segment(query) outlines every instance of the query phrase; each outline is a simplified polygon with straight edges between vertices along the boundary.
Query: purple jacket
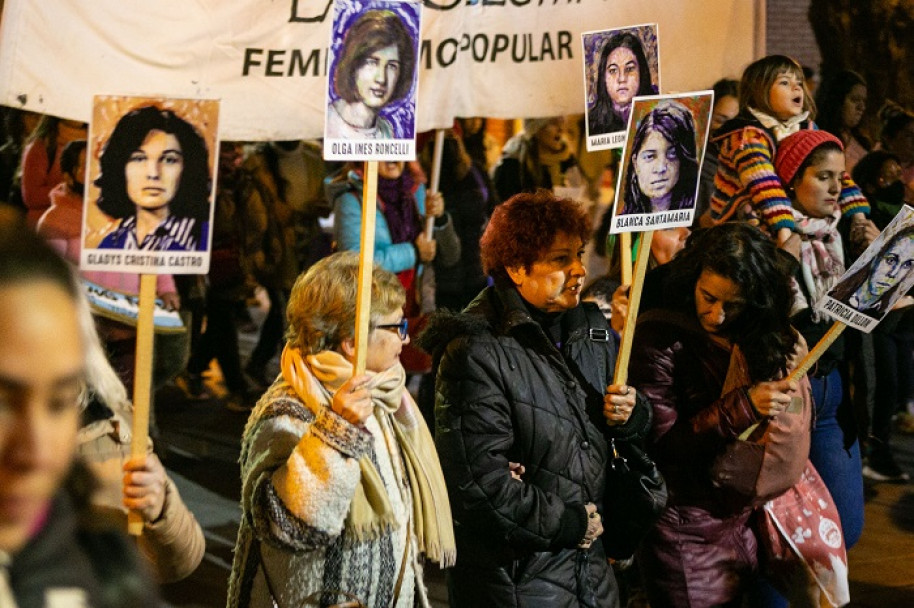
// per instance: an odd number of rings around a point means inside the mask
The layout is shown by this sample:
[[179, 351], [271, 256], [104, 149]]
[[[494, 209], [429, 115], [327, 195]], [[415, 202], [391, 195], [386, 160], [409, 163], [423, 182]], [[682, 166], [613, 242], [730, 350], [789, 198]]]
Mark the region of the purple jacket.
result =
[[639, 548], [638, 557], [643, 577], [653, 582], [647, 589], [651, 606], [718, 606], [738, 599], [758, 567], [758, 545], [750, 525], [751, 499], [732, 490], [714, 486], [710, 473], [715, 457], [744, 430], [759, 419], [744, 390], [739, 388], [720, 396], [731, 360], [729, 351], [711, 341], [695, 319], [674, 311], [658, 309], [643, 314], [639, 319], [631, 354], [629, 382], [653, 404], [654, 422], [646, 447], [667, 481], [670, 495], [667, 509]]

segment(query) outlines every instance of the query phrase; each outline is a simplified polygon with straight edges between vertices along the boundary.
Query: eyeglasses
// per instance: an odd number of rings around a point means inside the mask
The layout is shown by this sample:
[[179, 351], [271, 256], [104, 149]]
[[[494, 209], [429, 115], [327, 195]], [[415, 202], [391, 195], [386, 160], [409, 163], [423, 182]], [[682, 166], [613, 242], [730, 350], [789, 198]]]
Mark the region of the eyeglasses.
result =
[[398, 323], [392, 324], [383, 324], [374, 326], [378, 329], [384, 329], [390, 331], [396, 331], [398, 334], [401, 340], [405, 341], [408, 336], [408, 318], [403, 318]]

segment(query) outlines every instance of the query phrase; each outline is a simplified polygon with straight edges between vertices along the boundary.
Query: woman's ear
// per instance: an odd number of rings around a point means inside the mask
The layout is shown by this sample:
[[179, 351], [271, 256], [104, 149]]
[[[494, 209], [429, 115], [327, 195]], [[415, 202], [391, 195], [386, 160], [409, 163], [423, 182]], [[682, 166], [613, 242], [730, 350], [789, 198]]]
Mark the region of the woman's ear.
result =
[[348, 337], [343, 340], [340, 345], [343, 354], [347, 360], [353, 361], [355, 357], [355, 342], [354, 337]]
[[527, 275], [527, 269], [523, 266], [518, 266], [514, 267], [506, 267], [505, 269], [508, 275], [514, 284], [518, 286], [522, 285]]

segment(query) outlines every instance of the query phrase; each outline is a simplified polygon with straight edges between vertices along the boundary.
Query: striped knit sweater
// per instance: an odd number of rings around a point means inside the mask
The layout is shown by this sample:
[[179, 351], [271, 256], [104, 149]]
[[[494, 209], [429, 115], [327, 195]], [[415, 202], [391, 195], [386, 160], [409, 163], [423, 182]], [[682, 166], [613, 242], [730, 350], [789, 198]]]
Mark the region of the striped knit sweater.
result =
[[[721, 146], [718, 158], [718, 170], [714, 180], [714, 190], [710, 205], [710, 216], [716, 223], [743, 217], [743, 214], [754, 216], [774, 234], [782, 228], [795, 229], [791, 201], [775, 171], [774, 164], [776, 145], [774, 134], [753, 117], [748, 119], [741, 116], [724, 126], [725, 131], [714, 140]], [[839, 199], [842, 214], [847, 217], [857, 213], [869, 214], [870, 207], [865, 197], [846, 172], [842, 178], [842, 189]], [[802, 128], [817, 128], [811, 121]]]
[[[281, 378], [264, 395], [252, 413], [242, 439], [241, 469], [242, 479], [242, 516], [229, 583], [228, 608], [271, 608], [273, 604], [263, 573], [267, 571], [280, 608], [304, 606], [324, 592], [321, 605], [345, 601], [348, 597], [328, 592], [339, 589], [355, 596], [372, 608], [391, 608], [393, 590], [404, 555], [404, 543], [410, 543], [405, 576], [395, 608], [429, 607], [413, 533], [407, 534], [409, 506], [400, 497], [409, 498], [408, 485], [402, 486], [403, 472], [393, 436], [393, 431], [383, 419], [371, 415], [361, 430], [325, 407], [314, 414]], [[365, 454], [372, 460], [386, 487], [399, 526], [369, 540], [359, 540], [347, 532], [345, 521], [360, 475], [358, 459]]]

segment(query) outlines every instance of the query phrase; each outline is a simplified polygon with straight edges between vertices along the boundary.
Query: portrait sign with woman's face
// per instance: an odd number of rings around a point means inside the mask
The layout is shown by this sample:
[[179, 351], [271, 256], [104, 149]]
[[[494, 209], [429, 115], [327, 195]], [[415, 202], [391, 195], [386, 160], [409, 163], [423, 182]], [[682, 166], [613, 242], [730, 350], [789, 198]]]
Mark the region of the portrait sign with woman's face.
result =
[[90, 127], [82, 231], [81, 269], [156, 274], [206, 274], [209, 269], [215, 174], [219, 101], [211, 100], [110, 96], [95, 96]]
[[623, 147], [633, 98], [658, 94], [660, 89], [659, 50], [657, 24], [644, 24], [617, 29], [586, 32], [582, 33], [587, 143], [587, 149], [591, 151]]
[[904, 205], [895, 217], [877, 238], [841, 277], [837, 283], [815, 307], [837, 320], [868, 333], [882, 320], [895, 305], [914, 285], [914, 208]]
[[391, 0], [379, 1], [340, 0], [334, 3], [334, 16], [331, 31], [324, 145], [324, 158], [330, 160], [415, 160], [416, 99], [418, 84], [419, 39], [421, 6], [420, 2]]
[[701, 167], [706, 147], [713, 99], [713, 91], [700, 91], [676, 95], [637, 97], [633, 100], [625, 147], [622, 154], [623, 168], [619, 175], [615, 196], [614, 213], [610, 229], [611, 233], [638, 232], [692, 225]]

